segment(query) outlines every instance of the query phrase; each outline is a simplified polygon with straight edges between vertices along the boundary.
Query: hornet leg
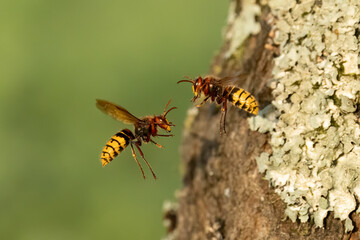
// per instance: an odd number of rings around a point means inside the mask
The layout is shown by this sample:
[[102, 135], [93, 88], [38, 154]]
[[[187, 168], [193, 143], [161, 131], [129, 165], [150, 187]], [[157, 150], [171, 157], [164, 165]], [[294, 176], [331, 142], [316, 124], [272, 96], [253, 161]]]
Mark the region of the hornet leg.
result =
[[211, 96], [207, 96], [200, 104], [196, 105], [196, 107], [199, 107], [205, 103], [210, 97]]
[[227, 99], [225, 99], [223, 104], [223, 108], [222, 106], [221, 110], [220, 127], [220, 134], [221, 136], [223, 131], [226, 135], [226, 130], [225, 125], [226, 121], [227, 105]]
[[[157, 147], [162, 148], [163, 148], [163, 146], [157, 143], [151, 139], [148, 140], [157, 146]], [[158, 134], [157, 136], [159, 136]], [[166, 134], [166, 136], [167, 136], [167, 135]]]
[[140, 169], [142, 173], [144, 179], [146, 178], [142, 167], [138, 160], [137, 159], [136, 154], [133, 147], [133, 143], [131, 142], [130, 146], [131, 144], [132, 154]]
[[150, 165], [145, 158], [143, 153], [140, 148], [137, 141], [136, 143], [135, 141], [135, 145], [140, 153], [141, 156], [144, 160], [151, 171], [154, 178], [156, 181], [156, 176], [152, 169]]
[[175, 135], [171, 134], [168, 134], [170, 135], [158, 135], [156, 136], [167, 137], [171, 137]]
[[227, 98], [224, 103], [224, 109], [225, 107], [224, 114], [223, 128], [225, 135], [226, 133], [226, 128], [225, 130], [226, 121], [227, 107]]

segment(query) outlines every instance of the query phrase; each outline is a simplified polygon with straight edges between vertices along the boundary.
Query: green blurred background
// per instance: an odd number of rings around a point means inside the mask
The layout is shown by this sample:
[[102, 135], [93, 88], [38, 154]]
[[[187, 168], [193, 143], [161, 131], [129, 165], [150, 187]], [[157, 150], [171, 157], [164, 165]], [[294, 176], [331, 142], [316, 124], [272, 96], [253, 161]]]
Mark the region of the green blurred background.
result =
[[[222, 43], [221, 30], [226, 22], [228, 1], [212, 0], [200, 0], [104, 1], [64, 0], [60, 1], [28, 0], [7, 1], [1, 0], [0, 5], [0, 147], [1, 151], [0, 184], [0, 239], [87, 239], [159, 239], [166, 235], [162, 222], [162, 206], [165, 199], [175, 200], [174, 192], [181, 187], [179, 146], [181, 141], [181, 129], [192, 95], [190, 86], [176, 84], [184, 75], [193, 76], [207, 73], [213, 56]], [[142, 148], [159, 179], [155, 182], [147, 167], [143, 164], [147, 179], [143, 180], [139, 169], [132, 157], [130, 148], [121, 153], [111, 164], [102, 169], [99, 159], [102, 148], [113, 134], [127, 126], [101, 113], [95, 106], [95, 98], [101, 98], [120, 104], [137, 116], [161, 114], [169, 98], [178, 109], [169, 113], [168, 119], [176, 124], [173, 138], [156, 138], [157, 142], [166, 147], [160, 150], [150, 143]]]

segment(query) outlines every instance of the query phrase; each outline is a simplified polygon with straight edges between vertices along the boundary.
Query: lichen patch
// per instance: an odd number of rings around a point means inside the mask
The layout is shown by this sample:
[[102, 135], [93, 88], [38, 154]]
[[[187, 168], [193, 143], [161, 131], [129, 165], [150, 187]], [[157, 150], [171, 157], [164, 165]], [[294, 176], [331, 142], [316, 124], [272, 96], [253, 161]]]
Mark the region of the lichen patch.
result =
[[[344, 220], [346, 231], [350, 231], [354, 228], [348, 214], [354, 211], [360, 212], [355, 201], [360, 195], [360, 128], [357, 110], [360, 88], [359, 74], [360, 52], [359, 34], [360, 28], [360, 2], [348, 0], [324, 0], [321, 5], [314, 0], [297, 1], [293, 0], [268, 0], [267, 3], [277, 20], [276, 25], [277, 31], [274, 37], [274, 43], [280, 46], [280, 55], [276, 58], [272, 81], [269, 85], [273, 90], [274, 99], [271, 105], [276, 113], [264, 115], [260, 113], [259, 116], [249, 119], [251, 129], [271, 134], [270, 142], [273, 153], [263, 153], [256, 159], [259, 171], [265, 173], [265, 177], [287, 205], [285, 213], [294, 222], [297, 218], [303, 223], [313, 218], [316, 226], [323, 227], [323, 221], [329, 211], [333, 211], [335, 217]], [[275, 120], [272, 116], [277, 116]]]

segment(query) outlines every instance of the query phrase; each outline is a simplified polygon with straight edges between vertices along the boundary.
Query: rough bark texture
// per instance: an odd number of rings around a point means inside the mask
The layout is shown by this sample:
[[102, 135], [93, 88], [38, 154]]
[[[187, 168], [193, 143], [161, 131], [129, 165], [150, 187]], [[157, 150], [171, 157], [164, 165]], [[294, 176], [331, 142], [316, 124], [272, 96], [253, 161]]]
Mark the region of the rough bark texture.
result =
[[[179, 206], [176, 213], [172, 212], [171, 217], [173, 224], [169, 230], [175, 239], [360, 239], [356, 226], [352, 233], [344, 233], [344, 227], [342, 222], [334, 218], [332, 213], [325, 219], [324, 228], [316, 228], [312, 222], [302, 223], [290, 221], [284, 214], [285, 204], [264, 179], [257, 169], [255, 158], [265, 151], [271, 153], [271, 149], [268, 144], [269, 136], [251, 131], [247, 119], [250, 115], [233, 107], [229, 108], [226, 125], [228, 133], [220, 137], [219, 128], [220, 108], [213, 104], [205, 104], [199, 110], [189, 129], [185, 129], [182, 151], [182, 155], [185, 172], [183, 178], [184, 186], [178, 196]], [[271, 91], [267, 86], [273, 67], [273, 59], [278, 51], [277, 46], [271, 45], [272, 27], [272, 17], [268, 7], [263, 6], [258, 21], [261, 25], [261, 30], [259, 34], [249, 37], [242, 46], [242, 53], [228, 58], [224, 56], [229, 47], [229, 42], [225, 42], [217, 57], [215, 57], [211, 72], [219, 76], [233, 76], [244, 70], [251, 72], [250, 77], [243, 82], [238, 82], [239, 86], [254, 94], [261, 106], [266, 106], [271, 100]], [[242, 11], [242, 5], [240, 0], [236, 1], [235, 15]], [[360, 221], [358, 216], [352, 213], [351, 217], [357, 227]], [[229, 27], [228, 31], [234, 31]]]

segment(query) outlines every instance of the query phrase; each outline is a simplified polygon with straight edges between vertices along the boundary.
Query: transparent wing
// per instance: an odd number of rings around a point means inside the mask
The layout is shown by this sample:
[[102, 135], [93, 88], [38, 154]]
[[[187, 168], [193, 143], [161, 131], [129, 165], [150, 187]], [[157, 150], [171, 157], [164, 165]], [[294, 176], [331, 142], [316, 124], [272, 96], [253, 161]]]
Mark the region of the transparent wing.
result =
[[224, 86], [235, 85], [239, 85], [239, 83], [240, 83], [247, 79], [249, 75], [248, 73], [243, 73], [236, 76], [227, 77], [221, 78], [214, 80], [217, 81], [219, 85], [220, 84]]
[[103, 112], [109, 115], [115, 119], [119, 121], [121, 121], [128, 124], [133, 124], [141, 120], [136, 117], [129, 112], [124, 108], [120, 106], [110, 102], [103, 100], [97, 99], [96, 106]]

